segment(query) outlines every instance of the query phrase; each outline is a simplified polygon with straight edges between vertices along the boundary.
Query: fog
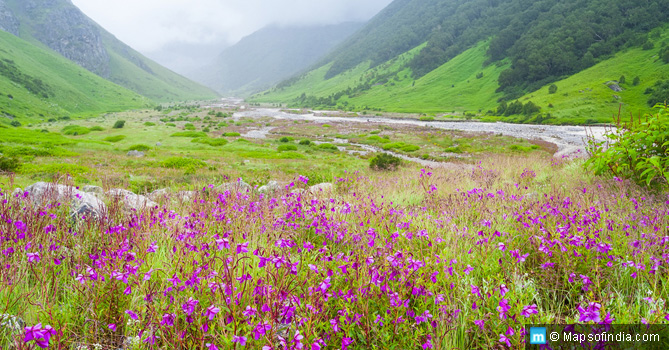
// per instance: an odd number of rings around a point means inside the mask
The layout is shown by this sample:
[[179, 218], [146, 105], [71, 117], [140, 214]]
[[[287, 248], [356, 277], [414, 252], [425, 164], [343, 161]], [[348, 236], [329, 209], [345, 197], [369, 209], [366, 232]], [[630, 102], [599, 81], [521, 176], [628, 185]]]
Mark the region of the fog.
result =
[[192, 0], [72, 0], [84, 13], [127, 44], [160, 63], [180, 73], [184, 73], [210, 62], [220, 51], [259, 29], [272, 24], [283, 26], [301, 26], [333, 24], [349, 21], [366, 21], [390, 3], [390, 0]]

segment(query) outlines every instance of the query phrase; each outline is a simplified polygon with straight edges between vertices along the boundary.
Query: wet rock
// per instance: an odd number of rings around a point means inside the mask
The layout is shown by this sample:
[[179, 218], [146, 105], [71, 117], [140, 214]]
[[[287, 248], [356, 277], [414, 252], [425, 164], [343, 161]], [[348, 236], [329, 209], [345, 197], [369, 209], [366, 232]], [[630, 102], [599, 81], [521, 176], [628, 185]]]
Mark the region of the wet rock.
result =
[[267, 185], [261, 186], [258, 190], [258, 192], [265, 194], [272, 193], [279, 191], [282, 187], [275, 181], [269, 181]]
[[321, 184], [314, 185], [309, 188], [309, 190], [313, 193], [325, 192], [329, 192], [330, 193], [334, 191], [334, 185], [331, 183], [319, 183]]
[[29, 193], [30, 200], [37, 205], [43, 205], [50, 201], [70, 202], [75, 212], [86, 212], [92, 217], [102, 218], [107, 206], [93, 194], [81, 191], [71, 186], [41, 182], [39, 182], [27, 187], [25, 191]]
[[127, 210], [141, 210], [145, 208], [150, 208], [159, 205], [148, 198], [144, 196], [136, 194], [130, 191], [122, 189], [113, 189], [107, 192], [107, 196], [111, 198], [116, 199], [122, 202]]
[[145, 155], [145, 153], [141, 151], [133, 150], [134, 151], [129, 151], [127, 154], [127, 156], [134, 157], [144, 157]]
[[87, 185], [82, 188], [82, 190], [83, 192], [99, 194], [103, 194], [104, 192], [103, 188], [98, 186]]

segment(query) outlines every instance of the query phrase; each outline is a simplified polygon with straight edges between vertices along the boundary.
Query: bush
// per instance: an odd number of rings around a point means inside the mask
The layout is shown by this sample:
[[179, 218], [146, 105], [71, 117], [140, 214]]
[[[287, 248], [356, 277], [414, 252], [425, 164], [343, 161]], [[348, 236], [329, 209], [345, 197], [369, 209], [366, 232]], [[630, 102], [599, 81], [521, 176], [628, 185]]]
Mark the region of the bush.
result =
[[281, 152], [286, 151], [295, 151], [297, 150], [297, 146], [293, 145], [280, 145], [279, 147], [278, 145], [277, 151]]
[[111, 136], [104, 139], [103, 141], [114, 143], [122, 140], [126, 138], [126, 136], [124, 135], [117, 135], [115, 136]]
[[286, 143], [290, 141], [288, 137], [281, 137], [279, 140], [279, 142]]
[[301, 145], [305, 145], [307, 146], [311, 144], [311, 141], [307, 139], [302, 139], [304, 140], [300, 140], [299, 144]]
[[202, 168], [208, 165], [203, 161], [198, 159], [178, 157], [171, 157], [161, 162], [161, 166], [166, 168], [179, 169], [197, 169]]
[[222, 136], [227, 137], [236, 137], [241, 136], [241, 134], [237, 132], [225, 132], [227, 133], [223, 133]]
[[657, 114], [649, 114], [639, 121], [624, 125], [618, 120], [618, 128], [604, 136], [609, 140], [608, 149], [604, 147], [606, 143], [589, 140], [589, 152], [593, 155], [585, 163], [586, 168], [593, 169], [596, 175], [611, 174], [621, 178], [629, 178], [641, 185], [667, 187], [669, 179], [669, 108], [666, 104], [657, 106], [658, 110]]
[[125, 121], [123, 120], [118, 120], [114, 123], [113, 128], [115, 129], [119, 129], [124, 127], [125, 125]]
[[15, 120], [13, 120], [10, 124], [11, 126], [16, 127], [20, 127], [22, 125], [19, 121]]
[[557, 85], [553, 84], [551, 84], [548, 89], [549, 94], [554, 94], [556, 93], [558, 89]]
[[650, 107], [657, 105], [655, 104], [660, 104], [669, 101], [669, 80], [662, 81], [657, 81], [653, 87], [646, 90], [644, 94], [649, 94], [651, 95], [647, 102]]
[[186, 131], [182, 132], [177, 132], [170, 135], [170, 137], [189, 137], [194, 138], [207, 137], [207, 134], [204, 132], [189, 131]]
[[0, 156], [0, 171], [10, 172], [14, 172], [19, 168], [20, 164], [19, 160], [17, 158], [11, 157]]
[[105, 129], [100, 126], [94, 126], [88, 129], [91, 131], [102, 131]]
[[638, 86], [640, 83], [640, 78], [641, 77], [637, 76], [633, 79], [633, 86]]
[[318, 144], [318, 148], [323, 150], [338, 151], [337, 145], [336, 147], [335, 145], [328, 143], [323, 143], [319, 145]]
[[386, 153], [382, 153], [370, 159], [370, 168], [374, 170], [385, 171], [391, 171], [397, 169], [401, 163], [401, 159], [395, 156]]
[[155, 126], [156, 124], [152, 122], [146, 122], [145, 121], [144, 126]]
[[624, 75], [622, 75], [619, 79], [619, 84], [624, 84], [626, 83], [626, 79]]
[[143, 144], [137, 144], [131, 146], [126, 150], [131, 151], [139, 151], [143, 152], [148, 151], [152, 148], [151, 147]]
[[428, 116], [423, 116], [418, 119], [421, 121], [433, 121], [435, 120], [434, 117]]
[[82, 135], [90, 133], [90, 129], [81, 126], [75, 125], [70, 125], [65, 127], [61, 130], [64, 135], [72, 135], [70, 136]]
[[228, 141], [224, 139], [216, 139], [205, 137], [201, 137], [203, 138], [195, 138], [190, 141], [193, 143], [198, 143], [205, 144], [211, 146], [217, 147], [227, 145]]
[[392, 142], [394, 143], [389, 143], [385, 144], [382, 148], [385, 150], [399, 149], [405, 152], [412, 152], [416, 151], [420, 149], [420, 147], [415, 145], [407, 144], [403, 142]]

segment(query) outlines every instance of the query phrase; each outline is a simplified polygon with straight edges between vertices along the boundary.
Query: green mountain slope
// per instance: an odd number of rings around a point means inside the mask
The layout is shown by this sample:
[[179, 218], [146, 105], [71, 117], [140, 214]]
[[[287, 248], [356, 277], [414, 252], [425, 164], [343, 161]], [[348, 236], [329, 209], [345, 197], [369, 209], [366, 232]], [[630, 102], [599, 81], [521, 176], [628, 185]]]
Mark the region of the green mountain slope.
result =
[[[664, 13], [669, 13], [669, 0], [646, 2], [623, 0], [605, 1], [563, 0], [469, 0], [396, 0], [360, 30], [320, 62], [318, 68], [306, 74], [284, 81], [272, 89], [251, 99], [257, 102], [279, 102], [294, 106], [315, 108], [370, 109], [404, 112], [451, 113], [473, 111], [493, 116], [501, 101], [512, 102], [519, 98], [524, 103], [534, 101], [542, 110], [527, 108], [525, 117], [512, 119], [516, 121], [547, 121], [552, 123], [598, 121], [609, 121], [612, 110], [621, 102], [625, 111], [643, 112], [649, 109], [644, 92], [669, 71], [669, 66], [657, 58], [658, 52], [667, 43]], [[540, 97], [553, 82], [559, 87], [569, 77], [581, 87], [575, 90], [607, 88], [604, 83], [617, 79], [623, 74], [628, 75], [629, 83], [638, 75], [642, 84], [627, 88], [615, 97], [605, 90], [585, 98], [585, 93], [572, 94], [567, 91]]]
[[143, 107], [152, 104], [150, 100], [116, 84], [110, 82], [88, 71], [50, 50], [38, 47], [7, 32], [0, 31], [0, 116], [3, 123], [11, 121], [16, 118], [19, 122], [45, 121], [49, 119], [70, 116], [84, 116]]
[[192, 75], [194, 79], [210, 87], [223, 94], [233, 94], [241, 96], [268, 88], [282, 80], [308, 68], [335, 46], [362, 26], [362, 24], [349, 22], [336, 25], [299, 27], [282, 27], [272, 26], [264, 28], [244, 38], [235, 45], [224, 50], [211, 65]]
[[[216, 93], [155, 63], [121, 42], [86, 16], [68, 0], [0, 0], [0, 6], [4, 5], [6, 15], [0, 20], [9, 23], [19, 23], [19, 36], [33, 43], [48, 47], [90, 71], [100, 76], [156, 101], [170, 101], [215, 98]], [[1, 22], [0, 27], [10, 27]]]

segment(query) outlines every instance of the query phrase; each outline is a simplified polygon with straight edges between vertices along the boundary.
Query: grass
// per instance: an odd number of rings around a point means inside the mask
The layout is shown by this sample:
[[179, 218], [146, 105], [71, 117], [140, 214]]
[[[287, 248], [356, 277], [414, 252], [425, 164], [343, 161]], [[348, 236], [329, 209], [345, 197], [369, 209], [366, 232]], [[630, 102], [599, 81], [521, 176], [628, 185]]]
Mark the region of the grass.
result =
[[[28, 77], [16, 83], [6, 75], [0, 74], [0, 114], [13, 115], [23, 123], [44, 122], [50, 119], [54, 119], [96, 115], [100, 113], [118, 111], [147, 106], [151, 101], [131, 91], [114, 84], [91, 73], [63, 57], [14, 36], [4, 31], [0, 31], [0, 57], [13, 73]], [[43, 92], [47, 97], [33, 93], [26, 88], [25, 82], [39, 80], [44, 87]]]

